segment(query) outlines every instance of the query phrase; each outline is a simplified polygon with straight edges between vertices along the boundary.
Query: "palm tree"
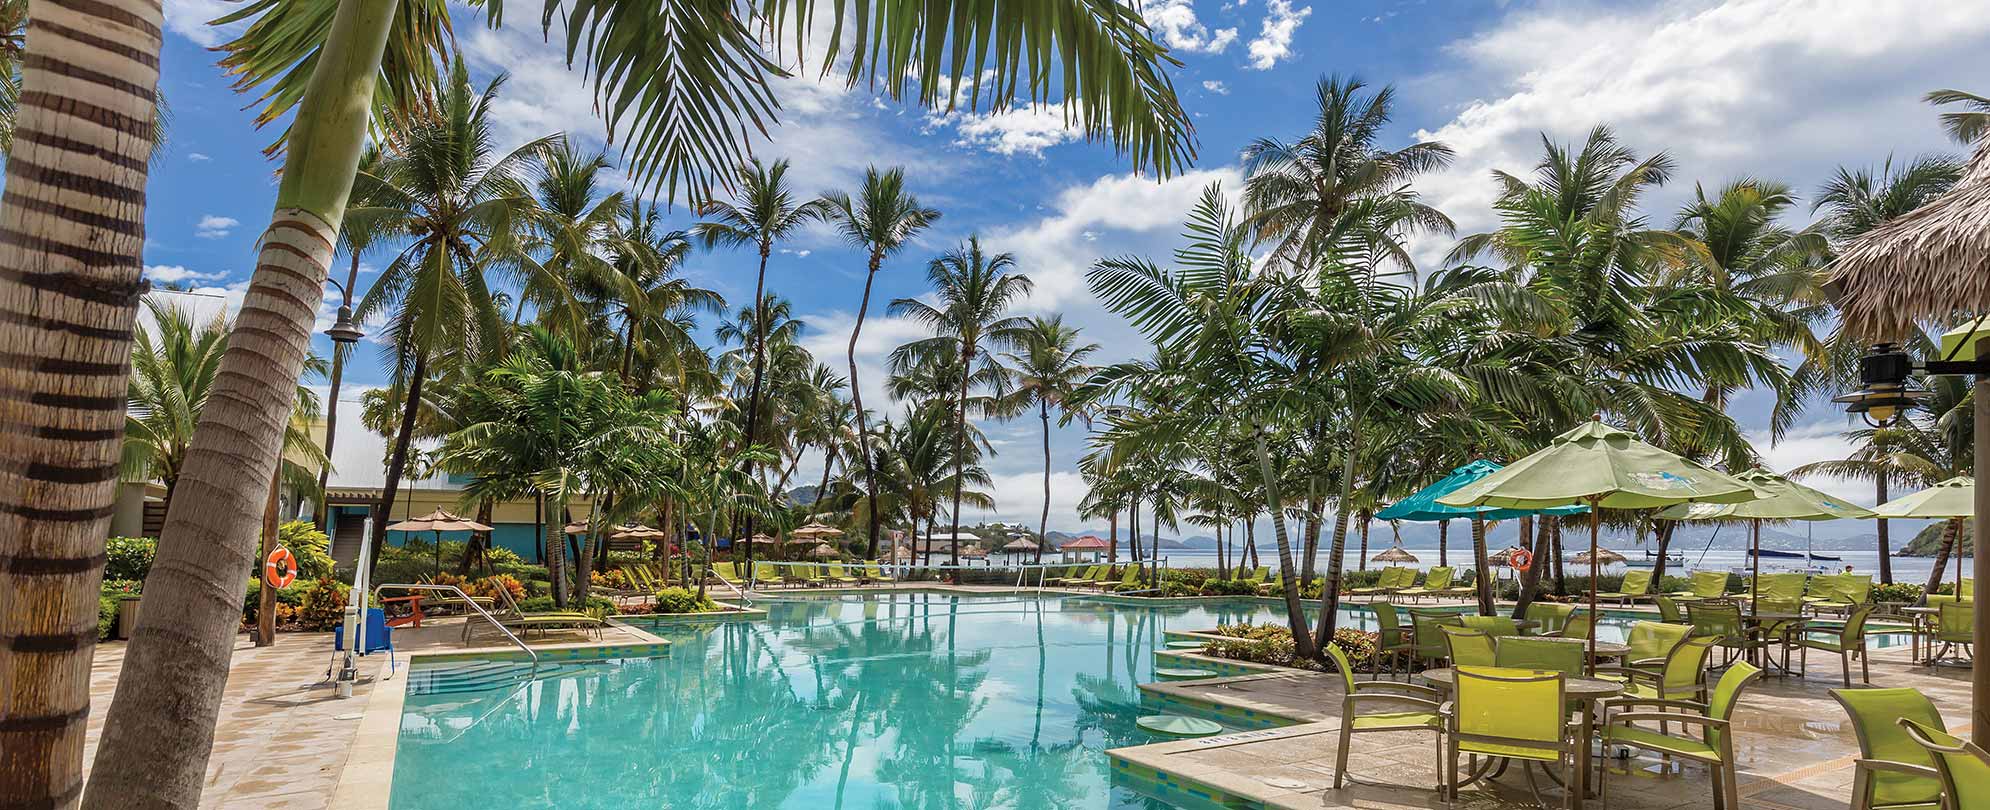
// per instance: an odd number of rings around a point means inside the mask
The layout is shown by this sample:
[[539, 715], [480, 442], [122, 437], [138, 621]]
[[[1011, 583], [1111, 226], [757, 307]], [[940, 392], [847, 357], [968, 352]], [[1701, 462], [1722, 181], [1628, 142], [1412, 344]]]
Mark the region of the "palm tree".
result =
[[[977, 237], [971, 236], [963, 246], [930, 262], [927, 277], [939, 302], [937, 306], [912, 297], [893, 300], [889, 312], [925, 325], [938, 334], [906, 345], [893, 352], [893, 364], [939, 353], [956, 363], [953, 375], [956, 381], [954, 451], [958, 480], [964, 460], [970, 388], [992, 391], [991, 403], [998, 407], [1007, 393], [1010, 371], [1000, 363], [1001, 354], [994, 350], [1020, 348], [1029, 335], [1029, 321], [1007, 314], [1010, 307], [1034, 288], [1028, 277], [1012, 273], [1015, 262], [1013, 254], [985, 254]], [[949, 547], [949, 565], [957, 565], [961, 494], [957, 480], [952, 514], [954, 540]]]
[[1942, 113], [1941, 118], [1945, 129], [1953, 140], [1966, 146], [1975, 147], [1990, 131], [1990, 97], [1955, 89], [1944, 89], [1930, 92], [1924, 97], [1926, 102], [1938, 105], [1963, 105], [1963, 111], [1949, 111]]
[[691, 247], [685, 232], [663, 229], [659, 207], [637, 203], [625, 207], [626, 218], [606, 238], [611, 273], [599, 281], [576, 280], [584, 298], [611, 315], [622, 324], [620, 376], [624, 385], [640, 391], [649, 389], [648, 379], [637, 373], [636, 359], [648, 352], [654, 365], [672, 369], [682, 358], [675, 352], [696, 344], [689, 318], [699, 312], [714, 313], [724, 308], [724, 298], [716, 292], [699, 286], [677, 274]]
[[1080, 413], [1071, 401], [1079, 385], [1095, 371], [1084, 361], [1102, 347], [1096, 343], [1078, 344], [1079, 329], [1064, 325], [1061, 315], [1035, 318], [1030, 322], [1019, 353], [1005, 353], [1005, 358], [1015, 373], [1015, 395], [1010, 407], [1017, 412], [1036, 405], [1042, 427], [1044, 459], [1044, 503], [1040, 517], [1038, 546], [1034, 561], [1040, 565], [1047, 540], [1047, 524], [1051, 495], [1050, 411], [1054, 407], [1060, 411], [1060, 426], [1068, 425]]
[[548, 143], [535, 162], [531, 189], [535, 197], [524, 251], [511, 262], [521, 269], [512, 322], [519, 323], [528, 304], [535, 309], [539, 321], [577, 338], [585, 334], [589, 325], [576, 287], [586, 284], [603, 287], [615, 272], [611, 238], [619, 226], [621, 213], [630, 206], [621, 192], [602, 194], [603, 173], [611, 168], [603, 154], [587, 152], [561, 138]]
[[479, 357], [496, 357], [498, 350], [476, 348], [502, 345], [506, 333], [485, 273], [497, 265], [516, 262], [522, 254], [521, 230], [536, 216], [536, 207], [522, 178], [557, 137], [540, 138], [494, 160], [489, 150], [492, 134], [491, 107], [506, 77], [498, 75], [480, 93], [470, 85], [466, 65], [457, 58], [436, 114], [419, 118], [397, 136], [393, 151], [377, 175], [365, 175], [359, 187], [375, 205], [352, 209], [351, 219], [371, 229], [389, 229], [414, 235], [416, 239], [385, 268], [355, 309], [360, 320], [388, 312], [395, 374], [402, 382], [402, 416], [395, 436], [373, 528], [375, 549], [384, 545], [386, 521], [407, 462], [423, 387], [438, 353], [463, 351]]
[[[338, 313], [341, 318], [350, 318], [362, 257], [372, 249], [392, 236], [388, 233], [378, 233], [359, 226], [363, 223], [350, 223], [340, 231], [340, 246], [348, 256], [348, 272], [344, 283], [338, 287], [342, 296]], [[352, 343], [334, 340], [333, 354], [325, 412], [325, 433], [323, 451], [328, 459], [332, 455], [335, 444], [339, 400], [345, 363], [352, 351]], [[359, 163], [362, 173], [378, 173], [385, 154], [376, 145], [369, 144]], [[314, 507], [314, 525], [321, 531], [328, 531], [328, 509], [324, 498], [320, 497]], [[328, 483], [331, 466], [328, 462], [320, 468], [316, 488], [322, 493]], [[349, 200], [348, 206], [365, 204], [365, 200]]]
[[[847, 349], [850, 388], [857, 418], [859, 454], [865, 468], [865, 488], [875, 498], [876, 482], [866, 413], [861, 398], [861, 385], [855, 358], [855, 351], [867, 311], [873, 283], [884, 259], [903, 249], [911, 240], [940, 218], [940, 211], [922, 206], [905, 188], [903, 169], [895, 168], [882, 172], [869, 167], [857, 198], [838, 192], [824, 194], [832, 209], [828, 218], [848, 242], [867, 253], [866, 281]], [[868, 512], [866, 558], [875, 558], [879, 530], [878, 515], [874, 502]]]
[[[776, 244], [791, 237], [809, 222], [826, 220], [830, 213], [829, 202], [820, 198], [798, 203], [793, 191], [785, 179], [791, 163], [778, 159], [770, 166], [755, 158], [736, 167], [737, 194], [732, 201], [712, 200], [705, 203], [700, 214], [711, 219], [694, 226], [693, 233], [708, 247], [752, 247], [759, 253], [754, 298], [756, 311], [751, 320], [756, 326], [752, 339], [752, 373], [746, 415], [744, 441], [749, 446], [756, 442], [766, 357], [764, 320], [757, 311], [766, 296], [765, 283], [767, 264]], [[749, 521], [744, 533], [751, 534], [752, 526]]]
[[0, 0], [0, 153], [11, 151], [14, 125], [19, 109], [21, 89], [21, 62], [26, 53], [29, 4], [28, 0]]

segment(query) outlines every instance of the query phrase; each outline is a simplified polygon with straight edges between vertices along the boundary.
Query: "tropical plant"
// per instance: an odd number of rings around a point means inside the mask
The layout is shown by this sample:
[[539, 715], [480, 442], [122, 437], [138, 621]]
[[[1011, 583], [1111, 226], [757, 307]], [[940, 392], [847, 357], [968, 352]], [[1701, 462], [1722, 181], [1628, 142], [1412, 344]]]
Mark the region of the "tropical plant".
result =
[[1942, 106], [1959, 105], [1964, 109], [1957, 111], [1945, 111], [1940, 117], [1945, 129], [1953, 140], [1966, 146], [1975, 147], [1990, 131], [1990, 97], [1955, 89], [1945, 89], [1929, 92], [1924, 99], [1929, 103]]
[[[866, 411], [863, 406], [855, 353], [866, 315], [875, 278], [885, 259], [898, 252], [942, 215], [938, 210], [925, 207], [906, 189], [903, 169], [895, 168], [881, 172], [870, 166], [856, 198], [840, 192], [822, 195], [830, 206], [829, 220], [849, 244], [865, 251], [867, 259], [866, 281], [847, 349], [848, 379], [857, 421], [857, 440], [865, 473], [864, 489], [875, 499], [877, 486]], [[874, 558], [880, 528], [877, 505], [874, 501], [867, 509], [867, 558]]]
[[1005, 407], [1015, 413], [1035, 406], [1042, 426], [1044, 465], [1044, 501], [1040, 517], [1035, 563], [1041, 563], [1046, 539], [1051, 497], [1052, 462], [1050, 440], [1050, 418], [1053, 408], [1060, 412], [1059, 426], [1066, 426], [1081, 413], [1072, 401], [1078, 388], [1095, 370], [1085, 361], [1102, 347], [1096, 343], [1079, 344], [1079, 329], [1064, 324], [1061, 315], [1033, 318], [1021, 338], [1020, 350], [1003, 354], [1014, 376], [1014, 394]]

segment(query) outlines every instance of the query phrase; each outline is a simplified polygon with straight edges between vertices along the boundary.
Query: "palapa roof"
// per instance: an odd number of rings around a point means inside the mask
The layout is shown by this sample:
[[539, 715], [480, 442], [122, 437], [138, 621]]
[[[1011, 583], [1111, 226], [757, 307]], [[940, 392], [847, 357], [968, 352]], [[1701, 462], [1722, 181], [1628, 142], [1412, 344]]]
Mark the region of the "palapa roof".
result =
[[1990, 312], [1990, 139], [1978, 147], [1959, 182], [1952, 189], [1911, 212], [1851, 240], [1834, 262], [1827, 289], [1837, 300], [1845, 331], [1866, 341], [1897, 341], [1910, 334], [1918, 321], [1951, 321], [1957, 316]]
[[1005, 551], [1033, 551], [1038, 548], [1038, 544], [1025, 538], [1021, 538], [1011, 541], [1001, 547]]
[[1371, 561], [1397, 563], [1418, 563], [1418, 558], [1398, 545], [1371, 557]]
[[492, 527], [475, 521], [466, 519], [441, 509], [437, 509], [422, 517], [398, 522], [385, 527], [389, 531], [491, 531]]
[[1108, 549], [1109, 545], [1105, 540], [1093, 535], [1085, 535], [1062, 544], [1059, 548], [1060, 551], [1103, 551]]

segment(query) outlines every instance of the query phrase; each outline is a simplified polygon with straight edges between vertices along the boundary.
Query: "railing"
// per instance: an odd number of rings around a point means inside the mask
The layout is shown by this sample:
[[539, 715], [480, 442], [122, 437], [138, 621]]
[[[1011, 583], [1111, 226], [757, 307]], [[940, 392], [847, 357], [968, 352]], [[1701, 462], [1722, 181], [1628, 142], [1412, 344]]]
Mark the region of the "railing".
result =
[[[382, 591], [390, 588], [411, 591], [430, 591], [454, 594], [469, 608], [487, 621], [529, 657], [535, 669], [539, 662], [537, 654], [517, 636], [457, 586], [426, 583], [392, 583], [377, 586], [372, 590], [376, 596]], [[464, 638], [468, 638], [467, 626]]]
[[732, 591], [744, 605], [750, 607], [752, 603], [752, 598], [748, 593], [726, 578], [714, 568], [707, 569], [711, 576]]

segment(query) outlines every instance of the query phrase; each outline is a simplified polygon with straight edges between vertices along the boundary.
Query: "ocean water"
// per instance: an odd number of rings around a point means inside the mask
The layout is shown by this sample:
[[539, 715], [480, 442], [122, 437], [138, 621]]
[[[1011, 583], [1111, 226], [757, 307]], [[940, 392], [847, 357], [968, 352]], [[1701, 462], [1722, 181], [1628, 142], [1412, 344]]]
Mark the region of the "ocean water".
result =
[[[1738, 549], [1676, 549], [1672, 551], [1683, 559], [1683, 564], [1668, 564], [1668, 575], [1683, 575], [1685, 570], [1728, 570], [1748, 567], [1747, 553]], [[1820, 561], [1816, 564], [1834, 572], [1849, 564], [1858, 573], [1877, 575], [1879, 556], [1876, 550], [1830, 550], [1817, 553], [1840, 557], [1841, 562]], [[1890, 559], [1894, 581], [1923, 584], [1932, 570], [1933, 558], [1896, 556]], [[1217, 557], [1212, 549], [1165, 549], [1162, 555], [1169, 565], [1184, 567], [1215, 567]], [[1425, 568], [1440, 564], [1437, 546], [1420, 547], [1405, 545], [1405, 549], [1418, 558], [1417, 565]], [[1449, 561], [1454, 566], [1470, 566], [1470, 545], [1455, 544], [1450, 548]], [[1795, 570], [1803, 561], [1763, 558], [1762, 571]], [[1258, 551], [1264, 564], [1277, 568], [1276, 549], [1262, 546]], [[1342, 558], [1346, 570], [1356, 570], [1360, 564], [1356, 549], [1350, 549]], [[1607, 565], [1602, 568], [1604, 574], [1619, 574], [1626, 570], [1623, 565]], [[1566, 564], [1568, 574], [1587, 573], [1587, 565]], [[1386, 541], [1378, 545], [1371, 539], [1370, 556], [1390, 548]], [[1945, 581], [1953, 581], [1956, 570], [1952, 563], [1945, 571]], [[1316, 556], [1316, 567], [1323, 567], [1328, 555], [1322, 553]], [[1494, 551], [1507, 546], [1496, 538], [1491, 541]], [[1379, 568], [1388, 564], [1371, 562], [1368, 567]], [[1973, 560], [1964, 559], [1965, 566], [1973, 564]], [[1627, 554], [1635, 555], [1638, 551], [1632, 548]], [[1971, 576], [1966, 569], [1962, 575]]]

